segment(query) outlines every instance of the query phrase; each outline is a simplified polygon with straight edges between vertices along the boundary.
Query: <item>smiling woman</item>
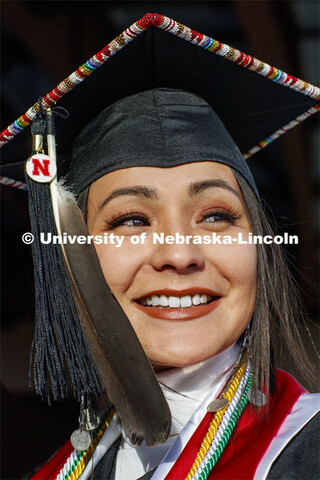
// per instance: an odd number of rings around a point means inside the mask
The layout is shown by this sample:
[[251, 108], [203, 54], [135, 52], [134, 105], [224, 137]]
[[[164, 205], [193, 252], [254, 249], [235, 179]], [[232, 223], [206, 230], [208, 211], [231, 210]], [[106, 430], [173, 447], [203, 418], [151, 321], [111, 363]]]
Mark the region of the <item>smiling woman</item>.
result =
[[[277, 242], [255, 244], [251, 239], [274, 237], [246, 159], [319, 110], [320, 89], [234, 48], [163, 15], [147, 13], [74, 71], [2, 132], [1, 145], [19, 135], [15, 151], [5, 145], [7, 157], [1, 182], [27, 189], [30, 216], [35, 285], [35, 331], [31, 351], [31, 366], [36, 392], [50, 401], [63, 399], [71, 389], [80, 409], [69, 441], [44, 465], [32, 474], [33, 480], [106, 480], [311, 479], [319, 476], [316, 428], [319, 395], [308, 393], [291, 375], [278, 369], [277, 352], [283, 347], [295, 359], [303, 378], [312, 386], [313, 369], [300, 339], [298, 325], [303, 324], [298, 297]], [[78, 33], [72, 33], [71, 51], [80, 54], [81, 38], [88, 46], [98, 31], [88, 12], [85, 6], [85, 25], [93, 29], [89, 38], [78, 26], [79, 1], [70, 15]], [[22, 184], [17, 159], [30, 155], [26, 128], [32, 122], [32, 153], [24, 166], [26, 184]], [[117, 7], [105, 16], [121, 24], [131, 9]], [[58, 65], [55, 46], [51, 45], [49, 57]], [[57, 119], [57, 141], [53, 117], [67, 117], [70, 111], [70, 121]], [[32, 90], [28, 81], [23, 83], [23, 97]], [[34, 31], [42, 38], [38, 13]], [[50, 34], [46, 24], [44, 39], [57, 38]], [[205, 12], [197, 1], [194, 12]], [[103, 35], [108, 30], [101, 14]], [[275, 171], [276, 155], [269, 170]]]
[[[197, 162], [170, 168], [144, 167], [134, 167], [115, 171], [103, 176], [91, 185], [88, 198], [87, 220], [89, 232], [95, 236], [109, 231], [126, 237], [120, 250], [110, 245], [97, 245], [97, 253], [106, 281], [130, 320], [152, 364], [180, 367], [204, 361], [231, 346], [242, 334], [251, 318], [255, 300], [256, 270], [256, 246], [234, 244], [229, 246], [184, 244], [158, 245], [153, 242], [153, 234], [162, 232], [166, 235], [204, 235], [210, 232], [217, 232], [234, 236], [240, 232], [245, 236], [252, 230], [239, 187], [230, 167], [212, 162]], [[145, 244], [135, 245], [130, 242], [130, 236], [146, 233]]]
[[[171, 431], [159, 442], [144, 442], [137, 448], [125, 408], [114, 416], [96, 448], [97, 441], [86, 451], [87, 459], [79, 473], [82, 480], [89, 478], [94, 469], [93, 479], [127, 480], [146, 479], [160, 480], [205, 479], [212, 474], [219, 479], [312, 478], [316, 469], [310, 449], [310, 439], [315, 445], [315, 415], [318, 409], [315, 395], [308, 394], [289, 374], [276, 369], [274, 355], [278, 339], [300, 359], [304, 375], [309, 376], [312, 368], [301, 343], [296, 323], [300, 316], [294, 287], [287, 272], [279, 246], [232, 241], [228, 244], [171, 240], [177, 238], [204, 238], [207, 234], [246, 239], [251, 235], [272, 235], [272, 230], [263, 212], [255, 184], [245, 161], [219, 119], [208, 104], [196, 95], [179, 90], [156, 89], [125, 98], [105, 110], [82, 131], [74, 144], [72, 165], [67, 180], [77, 197], [91, 236], [114, 235], [122, 239], [120, 248], [115, 242], [100, 242], [95, 248], [104, 279], [128, 318], [155, 372], [172, 415]], [[70, 462], [79, 461], [62, 450], [64, 467], [53, 458], [50, 463], [62, 476]], [[135, 347], [119, 338], [119, 344], [130, 360]], [[108, 334], [111, 339], [119, 336], [117, 325]], [[90, 348], [87, 322], [81, 324]], [[39, 479], [49, 467], [45, 466], [33, 477]], [[166, 242], [154, 241], [162, 235], [172, 241]], [[112, 399], [114, 386], [106, 387]], [[308, 466], [303, 460], [308, 452]], [[130, 361], [123, 359], [124, 368]], [[133, 378], [127, 377], [128, 387]]]

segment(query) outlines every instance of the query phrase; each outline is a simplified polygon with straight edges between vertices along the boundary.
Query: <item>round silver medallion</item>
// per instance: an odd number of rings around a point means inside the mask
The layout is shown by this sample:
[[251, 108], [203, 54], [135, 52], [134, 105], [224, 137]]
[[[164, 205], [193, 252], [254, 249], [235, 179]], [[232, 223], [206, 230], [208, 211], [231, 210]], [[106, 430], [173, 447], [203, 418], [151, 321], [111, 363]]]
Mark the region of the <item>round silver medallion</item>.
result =
[[263, 392], [259, 390], [255, 390], [250, 389], [247, 394], [247, 395], [249, 402], [256, 406], [261, 407], [266, 405], [267, 403], [267, 398]]
[[228, 401], [227, 398], [223, 397], [219, 397], [221, 398], [216, 399], [210, 403], [207, 407], [207, 411], [211, 413], [213, 413], [223, 409], [228, 405]]
[[90, 433], [85, 430], [76, 429], [72, 434], [70, 438], [71, 443], [75, 450], [82, 451], [88, 449], [91, 444], [91, 437]]

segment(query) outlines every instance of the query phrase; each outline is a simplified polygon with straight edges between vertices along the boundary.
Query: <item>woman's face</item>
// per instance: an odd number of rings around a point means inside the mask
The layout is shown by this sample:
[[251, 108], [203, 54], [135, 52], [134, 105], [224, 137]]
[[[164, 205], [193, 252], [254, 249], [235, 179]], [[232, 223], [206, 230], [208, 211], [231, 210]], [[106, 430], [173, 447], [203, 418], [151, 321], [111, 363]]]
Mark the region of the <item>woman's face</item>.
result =
[[[240, 232], [245, 240], [251, 229], [241, 193], [231, 169], [227, 166], [212, 162], [198, 162], [170, 168], [138, 167], [119, 170], [105, 175], [91, 185], [88, 200], [88, 228], [91, 235], [113, 234], [124, 240], [120, 248], [113, 244], [95, 245], [105, 279], [127, 315], [148, 357], [154, 365], [183, 366], [194, 364], [217, 354], [231, 345], [241, 336], [253, 313], [256, 291], [256, 245], [234, 243], [228, 244], [199, 244], [155, 243], [154, 234], [193, 236], [216, 235], [236, 237]], [[132, 244], [132, 235], [145, 237], [144, 243]]]

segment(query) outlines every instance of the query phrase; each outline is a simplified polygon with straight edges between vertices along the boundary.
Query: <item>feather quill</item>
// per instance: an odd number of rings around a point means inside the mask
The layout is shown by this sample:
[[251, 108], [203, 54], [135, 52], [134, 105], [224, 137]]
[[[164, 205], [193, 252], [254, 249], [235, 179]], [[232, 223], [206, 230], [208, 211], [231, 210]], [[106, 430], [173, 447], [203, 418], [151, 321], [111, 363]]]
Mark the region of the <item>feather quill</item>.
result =
[[[127, 317], [105, 281], [94, 246], [87, 243], [82, 245], [76, 243], [61, 245], [64, 261], [81, 326], [90, 351], [105, 386], [109, 398], [114, 405], [130, 440], [133, 444], [140, 445], [144, 439], [148, 447], [166, 441], [171, 428], [171, 413], [148, 359]], [[50, 185], [54, 216], [59, 236], [65, 232], [69, 235], [89, 235], [81, 212], [71, 193], [54, 179]], [[51, 158], [55, 158], [55, 141], [53, 135], [48, 135], [48, 153]]]

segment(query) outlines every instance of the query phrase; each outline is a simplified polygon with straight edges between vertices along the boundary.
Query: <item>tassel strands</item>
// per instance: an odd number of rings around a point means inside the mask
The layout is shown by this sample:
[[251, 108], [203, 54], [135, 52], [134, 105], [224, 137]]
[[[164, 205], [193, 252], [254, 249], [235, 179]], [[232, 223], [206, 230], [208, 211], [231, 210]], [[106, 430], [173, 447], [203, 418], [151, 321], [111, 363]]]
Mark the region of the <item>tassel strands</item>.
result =
[[[36, 173], [40, 177], [41, 171], [52, 180], [51, 169], [55, 162], [45, 155], [33, 155], [26, 163], [26, 181], [28, 188], [28, 199], [31, 227], [34, 238], [32, 245], [32, 252], [35, 282], [35, 331], [31, 349], [29, 379], [31, 384], [32, 371], [37, 394], [51, 402], [51, 395], [54, 400], [63, 399], [67, 394], [67, 382], [64, 371], [66, 365], [69, 371], [72, 388], [76, 399], [80, 398], [81, 393], [99, 395], [103, 389], [100, 378], [83, 336], [78, 319], [76, 310], [65, 270], [60, 246], [52, 243], [48, 245], [40, 242], [41, 234], [47, 235], [48, 233], [57, 234], [52, 205], [49, 182], [41, 183], [31, 178], [27, 172]], [[33, 134], [38, 137], [38, 149], [43, 141], [44, 127], [43, 116], [40, 110], [38, 128], [36, 120], [33, 130]]]
[[[42, 154], [33, 155], [27, 163], [26, 169], [29, 176], [31, 206], [37, 208], [37, 215], [33, 215], [39, 251], [34, 251], [35, 270], [39, 262], [42, 274], [36, 278], [36, 291], [39, 307], [37, 311], [37, 325], [34, 345], [35, 357], [35, 378], [38, 393], [50, 396], [48, 383], [51, 379], [54, 399], [63, 398], [66, 394], [67, 383], [64, 374], [64, 365], [69, 372], [74, 395], [78, 400], [93, 394], [97, 396], [106, 388], [110, 401], [115, 405], [132, 444], [140, 444], [144, 439], [148, 447], [165, 441], [170, 432], [171, 414], [151, 366], [129, 320], [106, 283], [94, 245], [87, 243], [62, 242], [58, 246], [53, 242], [40, 243], [38, 237], [43, 231], [61, 237], [68, 233], [74, 238], [81, 236], [87, 237], [89, 233], [82, 214], [72, 194], [55, 180], [53, 169], [56, 154], [53, 116], [48, 111], [46, 132], [47, 146], [50, 157]], [[87, 449], [90, 444], [90, 435], [87, 430], [91, 431], [91, 416], [88, 411], [88, 418], [80, 422], [80, 426], [72, 435], [72, 445], [79, 450]], [[34, 188], [40, 188], [45, 186], [48, 198], [48, 184], [52, 197], [45, 200], [31, 196]], [[45, 181], [44, 185], [37, 187], [37, 183]], [[123, 344], [128, 348], [123, 352]]]

